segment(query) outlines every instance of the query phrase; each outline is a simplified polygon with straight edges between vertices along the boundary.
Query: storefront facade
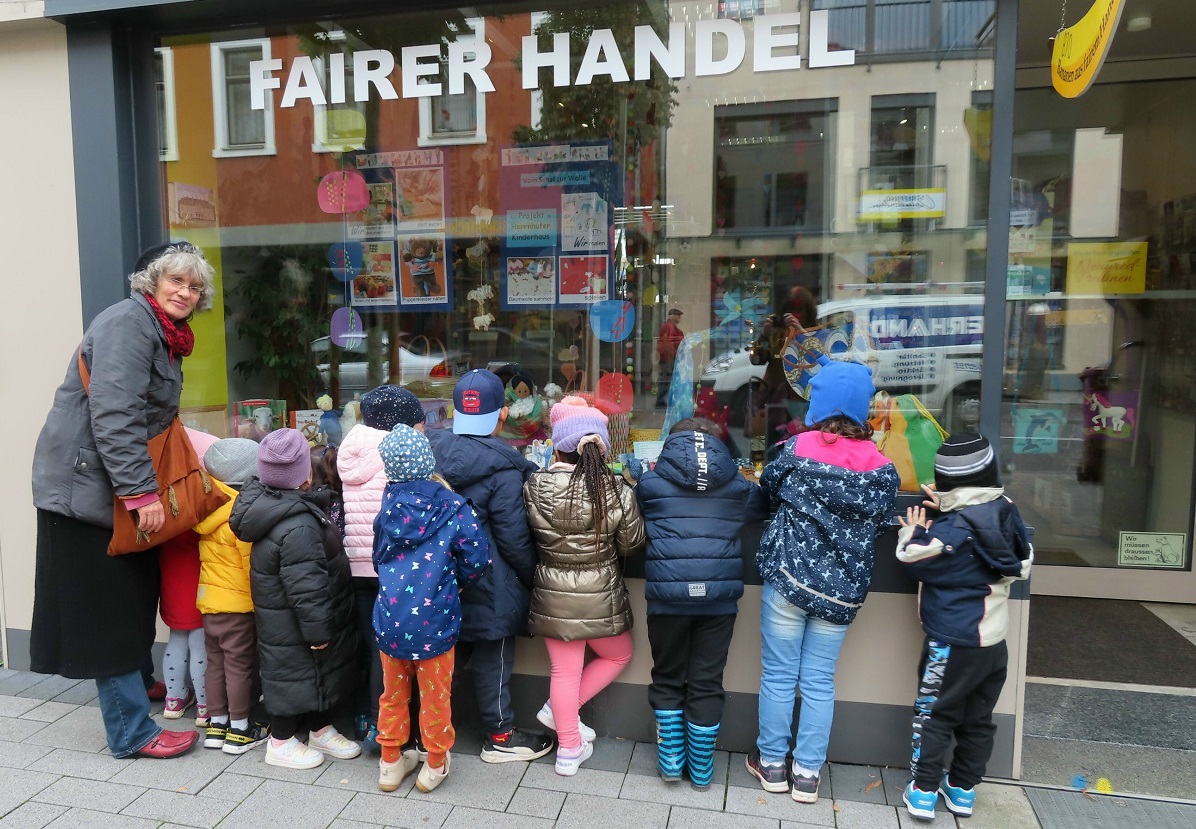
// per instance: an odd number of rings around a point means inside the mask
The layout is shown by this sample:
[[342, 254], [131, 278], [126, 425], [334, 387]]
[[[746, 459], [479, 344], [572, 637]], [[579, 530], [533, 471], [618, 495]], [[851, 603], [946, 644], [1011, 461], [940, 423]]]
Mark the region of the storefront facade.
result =
[[[433, 420], [448, 416], [454, 374], [516, 363], [541, 393], [584, 391], [612, 412], [620, 455], [647, 455], [669, 425], [694, 412], [718, 421], [748, 470], [805, 406], [807, 345], [872, 363], [879, 388], [914, 421], [1000, 437], [1004, 483], [1038, 534], [1033, 593], [1192, 603], [1191, 540], [1196, 441], [1191, 324], [1196, 168], [1175, 139], [1193, 119], [1194, 38], [1170, 27], [1166, 48], [1120, 30], [1101, 78], [1085, 97], [1066, 101], [1050, 88], [1044, 12], [1010, 0], [774, 0], [446, 5], [397, 12], [371, 3], [149, 3], [46, 0], [45, 13], [65, 23], [83, 324], [125, 292], [124, 275], [142, 245], [169, 235], [201, 245], [218, 270], [216, 308], [199, 319], [182, 400], [187, 424], [223, 436], [294, 423], [321, 440], [320, 396], [341, 412], [373, 385], [400, 381], [425, 399]], [[901, 765], [906, 759], [920, 634], [914, 586], [893, 562], [891, 532], [881, 542], [871, 596], [849, 634], [840, 667], [832, 761]], [[759, 578], [751, 575], [726, 676], [730, 700], [721, 745], [742, 752], [753, 742], [759, 669]], [[1030, 590], [1021, 590], [1010, 608], [1011, 675], [997, 709], [1000, 739], [990, 774], [1019, 776]], [[650, 737], [648, 640], [639, 624], [634, 662], [588, 718], [605, 734]], [[32, 575], [5, 540], [4, 553], [9, 663], [23, 659]], [[515, 693], [520, 717], [530, 720], [547, 690], [547, 657], [534, 639], [520, 647]], [[793, 312], [811, 333], [793, 340], [762, 341], [768, 316]], [[627, 565], [639, 620], [643, 619], [642, 565]], [[69, 343], [46, 366], [66, 365]], [[510, 440], [534, 439], [533, 422]]]

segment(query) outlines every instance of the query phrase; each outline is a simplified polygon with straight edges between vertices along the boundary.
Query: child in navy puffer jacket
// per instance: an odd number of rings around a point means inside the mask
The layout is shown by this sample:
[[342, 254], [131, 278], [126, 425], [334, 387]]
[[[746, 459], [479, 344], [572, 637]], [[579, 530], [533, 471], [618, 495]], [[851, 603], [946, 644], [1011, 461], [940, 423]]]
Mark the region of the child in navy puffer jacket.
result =
[[649, 697], [657, 718], [658, 768], [663, 780], [678, 781], [685, 766], [694, 787], [705, 788], [711, 784], [715, 743], [722, 718], [725, 695], [722, 681], [736, 618], [738, 601], [744, 592], [741, 534], [745, 524], [767, 520], [769, 504], [763, 489], [743, 477], [726, 446], [715, 436], [721, 427], [707, 420], [690, 418], [674, 424], [653, 470], [642, 475], [635, 490], [645, 522], [648, 539], [645, 565], [648, 636], [654, 658]]
[[419, 761], [417, 749], [400, 750], [409, 739], [411, 726], [409, 708], [412, 676], [418, 680], [420, 706], [419, 724], [427, 759], [416, 784], [425, 793], [437, 787], [449, 773], [450, 751], [455, 739], [450, 702], [456, 643], [461, 624], [460, 586], [477, 578], [490, 564], [490, 541], [477, 515], [467, 501], [431, 478], [435, 463], [427, 437], [409, 426], [399, 424], [383, 438], [378, 448], [389, 480], [375, 524], [373, 560], [380, 583], [373, 615], [375, 639], [381, 654], [384, 690], [379, 702], [378, 741], [381, 746], [379, 788], [394, 792]]
[[[914, 716], [911, 767], [913, 778], [903, 796], [911, 816], [932, 820], [939, 793], [952, 813], [966, 817], [973, 813], [975, 785], [980, 782], [992, 751], [995, 728], [991, 716], [1007, 674], [1008, 599], [1013, 581], [1028, 578], [1034, 554], [1027, 529], [1013, 503], [1002, 493], [994, 451], [983, 435], [959, 432], [943, 443], [935, 457], [935, 489], [926, 488], [939, 517], [929, 520], [923, 507], [909, 507], [898, 539], [897, 556], [911, 575], [920, 581], [919, 614], [926, 637], [919, 668], [919, 686]], [[949, 775], [944, 775], [945, 759], [953, 738], [956, 744]]]
[[[895, 468], [873, 445], [867, 419], [874, 390], [869, 367], [820, 357], [820, 369], [810, 382], [811, 398], [804, 424], [815, 428], [791, 438], [762, 474], [762, 485], [779, 509], [758, 548], [757, 565], [764, 582], [762, 597], [762, 667], [757, 748], [747, 758], [747, 770], [759, 779], [765, 791], [789, 791], [795, 802], [812, 803], [817, 801], [820, 769], [826, 758], [834, 706], [834, 674], [846, 630], [867, 595], [873, 569], [875, 537], [892, 509], [900, 478]], [[800, 685], [801, 709], [795, 746], [792, 729], [795, 690]], [[792, 777], [786, 773], [785, 758], [793, 748]]]

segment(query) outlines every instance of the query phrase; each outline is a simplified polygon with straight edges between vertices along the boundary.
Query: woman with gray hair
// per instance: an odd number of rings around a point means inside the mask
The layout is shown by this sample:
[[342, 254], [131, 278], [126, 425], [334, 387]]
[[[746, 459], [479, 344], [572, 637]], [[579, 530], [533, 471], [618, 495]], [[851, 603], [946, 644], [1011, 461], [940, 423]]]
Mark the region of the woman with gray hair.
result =
[[[173, 757], [186, 751], [196, 742], [197, 733], [163, 731], [152, 719], [141, 669], [154, 642], [159, 591], [158, 549], [112, 557], [106, 551], [112, 535], [114, 494], [132, 514], [140, 530], [153, 533], [166, 522], [147, 442], [169, 427], [178, 412], [182, 382], [181, 361], [193, 351], [194, 337], [188, 322], [196, 311], [211, 308], [214, 270], [197, 247], [185, 242], [169, 242], [143, 252], [130, 278], [131, 296], [101, 312], [86, 330], [78, 354], [74, 353], [34, 450], [33, 491], [38, 523], [34, 608], [30, 645], [32, 671], [95, 680], [109, 747], [114, 757]], [[91, 375], [86, 386], [80, 365]]]

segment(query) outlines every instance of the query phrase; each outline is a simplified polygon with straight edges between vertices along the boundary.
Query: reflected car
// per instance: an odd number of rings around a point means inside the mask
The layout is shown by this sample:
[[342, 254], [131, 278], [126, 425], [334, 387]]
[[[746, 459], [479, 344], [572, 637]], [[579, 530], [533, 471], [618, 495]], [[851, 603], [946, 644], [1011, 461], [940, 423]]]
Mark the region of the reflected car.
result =
[[[399, 362], [398, 382], [401, 386], [435, 377], [453, 377], [464, 373], [470, 369], [469, 353], [460, 351], [436, 352], [429, 354], [420, 354], [400, 344], [398, 348]], [[342, 349], [338, 373], [342, 393], [363, 393], [372, 387], [368, 382], [367, 348], [364, 340], [360, 340], [351, 347]], [[311, 351], [320, 359], [317, 367], [322, 381], [326, 386], [330, 384], [330, 365], [328, 359], [330, 337], [325, 336], [311, 342]], [[389, 339], [384, 334], [382, 345], [383, 358], [380, 372], [384, 378], [389, 376]]]

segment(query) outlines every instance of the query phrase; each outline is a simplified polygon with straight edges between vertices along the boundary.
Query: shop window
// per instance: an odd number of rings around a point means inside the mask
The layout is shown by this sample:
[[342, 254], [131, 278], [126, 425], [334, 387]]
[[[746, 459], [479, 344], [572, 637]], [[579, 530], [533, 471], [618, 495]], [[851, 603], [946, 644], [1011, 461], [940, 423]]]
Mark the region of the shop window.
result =
[[[992, 105], [993, 97], [991, 91], [977, 91], [972, 93], [972, 105], [964, 114], [964, 126], [967, 131], [971, 147], [971, 177], [969, 222], [973, 227], [987, 223], [990, 189], [991, 148], [992, 130]], [[1016, 217], [1011, 216], [1011, 225]]]
[[718, 17], [723, 19], [742, 20], [747, 20], [771, 11], [780, 11], [776, 7], [781, 4], [775, 0], [729, 0], [718, 0]]
[[267, 95], [265, 108], [259, 111], [251, 108], [249, 66], [252, 61], [271, 59], [270, 43], [266, 38], [212, 43], [211, 52], [215, 138], [214, 157], [227, 157], [275, 154], [274, 121], [272, 99]]
[[[474, 144], [487, 143], [486, 126], [485, 96], [479, 92], [469, 76], [464, 77], [464, 93], [450, 94], [446, 73], [442, 72], [430, 82], [441, 83], [441, 95], [420, 99], [420, 146]], [[457, 34], [456, 42], [462, 43], [474, 40], [484, 40], [485, 34], [483, 18], [469, 18], [466, 22], [471, 32]]]
[[995, 12], [995, 0], [813, 0], [812, 10], [828, 10], [829, 38], [832, 48], [855, 49], [859, 55], [908, 55], [922, 53], [940, 60], [974, 57], [979, 46], [975, 38]]
[[174, 80], [174, 65], [172, 48], [155, 48], [154, 67], [159, 143], [159, 157], [161, 161], [177, 161], [179, 157]]
[[[364, 146], [366, 135], [365, 102], [350, 101], [339, 104], [313, 105], [314, 133], [312, 151], [317, 152], [341, 152], [347, 150], [360, 149]], [[353, 90], [353, 68], [352, 51], [349, 47], [345, 33], [341, 31], [325, 32], [320, 39], [325, 50], [323, 55], [315, 59], [315, 66], [322, 80], [324, 90], [332, 89], [330, 56], [337, 54], [343, 55], [344, 89]]]
[[715, 227], [724, 234], [772, 229], [819, 229], [827, 226], [832, 212], [834, 142], [837, 103], [835, 99], [805, 101], [787, 101], [770, 104], [716, 107], [715, 117]]
[[929, 172], [932, 165], [934, 102], [934, 95], [887, 95], [872, 97], [870, 163], [874, 169], [873, 186], [883, 184], [894, 189], [907, 189], [929, 186]]

